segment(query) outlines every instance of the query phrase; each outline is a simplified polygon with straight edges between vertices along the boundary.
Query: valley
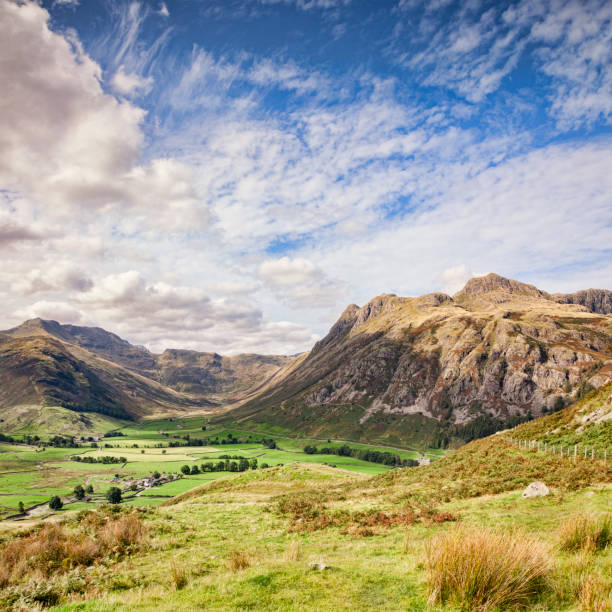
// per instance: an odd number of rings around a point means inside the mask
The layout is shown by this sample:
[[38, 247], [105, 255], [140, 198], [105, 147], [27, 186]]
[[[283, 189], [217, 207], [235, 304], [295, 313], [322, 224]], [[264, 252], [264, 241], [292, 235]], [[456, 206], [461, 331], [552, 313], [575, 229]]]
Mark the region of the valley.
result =
[[612, 608], [612, 333], [609, 292], [594, 290], [559, 296], [493, 274], [472, 280], [456, 295], [432, 294], [408, 299], [385, 293], [361, 307], [349, 306], [326, 335], [309, 351], [292, 357], [249, 354], [231, 356], [170, 349], [156, 355], [100, 328], [76, 327], [36, 318], [0, 335], [0, 608], [11, 610], [99, 611], [146, 610], [414, 610], [431, 611], [532, 609], [553, 612], [610, 612]]

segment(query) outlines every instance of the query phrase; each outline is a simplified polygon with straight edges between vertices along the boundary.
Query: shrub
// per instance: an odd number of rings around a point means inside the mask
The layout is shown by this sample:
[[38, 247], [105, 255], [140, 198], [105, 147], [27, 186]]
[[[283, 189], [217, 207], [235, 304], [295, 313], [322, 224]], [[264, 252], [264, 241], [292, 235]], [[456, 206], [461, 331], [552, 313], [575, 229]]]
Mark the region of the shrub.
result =
[[597, 516], [581, 514], [570, 518], [563, 522], [559, 530], [560, 549], [568, 551], [575, 551], [582, 550], [593, 551], [602, 550], [612, 543], [612, 515], [605, 515]]
[[53, 510], [58, 510], [62, 508], [63, 507], [63, 503], [60, 497], [56, 495], [51, 498], [49, 504], [49, 508]]
[[116, 487], [110, 487], [106, 494], [106, 498], [110, 504], [117, 504], [121, 502], [122, 498], [122, 493], [120, 488]]
[[181, 472], [186, 475], [189, 475], [191, 471], [191, 469], [189, 465], [186, 464], [181, 467]]
[[550, 569], [549, 561], [544, 549], [538, 542], [522, 537], [486, 530], [457, 529], [440, 535], [429, 541], [426, 547], [426, 566], [430, 591], [430, 602], [443, 604], [450, 603], [462, 609], [478, 610], [509, 609], [516, 607], [528, 607], [534, 598], [547, 589]]
[[158, 479], [159, 479], [161, 475], [160, 474], [158, 471], [154, 471], [152, 475], [153, 478], [157, 480]]

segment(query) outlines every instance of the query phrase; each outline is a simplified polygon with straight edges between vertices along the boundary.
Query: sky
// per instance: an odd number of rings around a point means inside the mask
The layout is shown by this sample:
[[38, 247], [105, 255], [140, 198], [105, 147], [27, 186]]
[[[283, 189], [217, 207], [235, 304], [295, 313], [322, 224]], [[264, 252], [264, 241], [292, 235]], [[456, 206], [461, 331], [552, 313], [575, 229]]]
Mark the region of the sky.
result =
[[232, 354], [243, 352], [295, 354], [323, 336], [349, 303], [363, 304], [382, 292], [411, 297], [433, 291], [456, 292], [471, 276], [495, 272], [556, 293], [593, 287], [612, 289], [612, 3], [607, 0], [526, 0], [485, 2], [480, 0], [179, 0], [136, 2], [115, 0], [0, 1], [0, 329], [34, 317], [102, 327], [157, 352], [172, 347]]

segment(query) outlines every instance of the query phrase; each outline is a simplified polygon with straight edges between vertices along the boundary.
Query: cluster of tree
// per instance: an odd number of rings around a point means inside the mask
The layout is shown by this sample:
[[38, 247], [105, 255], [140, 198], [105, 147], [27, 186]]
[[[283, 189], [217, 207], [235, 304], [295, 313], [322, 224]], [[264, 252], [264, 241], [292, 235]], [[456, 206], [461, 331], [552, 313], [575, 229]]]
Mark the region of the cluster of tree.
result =
[[217, 462], [212, 461], [203, 463], [199, 466], [196, 464], [190, 466], [186, 464], [181, 467], [181, 472], [185, 475], [191, 475], [210, 472], [220, 472], [224, 471], [231, 472], [242, 472], [250, 469], [254, 470], [259, 468], [264, 469], [270, 466], [266, 463], [259, 464], [256, 458], [249, 459], [245, 457], [241, 457], [238, 461], [233, 461], [228, 458]]
[[306, 445], [303, 450], [308, 454], [329, 454], [341, 456], [353, 457], [362, 460], [386, 465], [399, 466], [414, 466], [418, 465], [418, 461], [411, 459], [402, 459], [399, 455], [385, 451], [381, 451], [365, 449], [359, 449], [353, 448], [346, 444], [336, 447], [322, 447], [320, 449], [313, 445]]
[[49, 439], [46, 443], [48, 446], [64, 448], [78, 448], [81, 446], [75, 441], [74, 437], [68, 436], [63, 436], [55, 435]]
[[104, 439], [105, 438], [116, 437], [120, 437], [125, 436], [125, 434], [119, 431], [108, 431], [103, 434]]
[[12, 436], [1, 433], [0, 434], [0, 442], [13, 443], [15, 442], [15, 440]]
[[79, 484], [74, 489], [74, 496], [79, 500], [83, 500], [86, 494], [92, 494], [94, 490], [93, 486], [90, 484], [85, 487]]
[[127, 463], [127, 457], [105, 456], [95, 457], [86, 455], [84, 456], [77, 455], [70, 458], [75, 462], [91, 463], [114, 464]]
[[263, 446], [270, 449], [276, 449], [277, 447], [276, 443], [274, 439], [263, 438], [262, 441]]

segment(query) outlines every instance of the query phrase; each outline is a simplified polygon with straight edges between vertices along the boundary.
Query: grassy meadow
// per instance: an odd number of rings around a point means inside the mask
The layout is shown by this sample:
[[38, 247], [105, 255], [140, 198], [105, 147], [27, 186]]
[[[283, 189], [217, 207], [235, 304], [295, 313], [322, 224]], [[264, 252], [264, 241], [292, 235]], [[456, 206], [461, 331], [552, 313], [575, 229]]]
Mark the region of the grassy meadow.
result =
[[[48, 502], [52, 495], [60, 495], [65, 503], [62, 512], [104, 502], [104, 493], [111, 486], [124, 486], [133, 479], [149, 476], [153, 473], [178, 473], [184, 465], [201, 465], [225, 455], [246, 457], [271, 466], [292, 464], [296, 462], [308, 464], [325, 464], [356, 473], [375, 475], [389, 471], [391, 467], [351, 457], [328, 454], [305, 454], [304, 445], [311, 444], [333, 448], [341, 446], [345, 442], [332, 440], [317, 441], [278, 436], [274, 437], [277, 449], [266, 448], [261, 441], [274, 432], [259, 433], [223, 426], [210, 427], [205, 417], [163, 419], [132, 423], [103, 417], [104, 426], [91, 431], [96, 442], [82, 442], [79, 448], [59, 448], [44, 446], [44, 441], [57, 434], [58, 428], [44, 429], [38, 433], [43, 440], [42, 445], [0, 443], [0, 519], [17, 513], [20, 501], [27, 508]], [[209, 472], [183, 476], [179, 479], [136, 494], [125, 492], [126, 503], [136, 505], [141, 501], [147, 505], [158, 505], [168, 498], [215, 479], [228, 476], [228, 472]], [[416, 459], [420, 451], [351, 443], [351, 448], [391, 452], [403, 459]], [[78, 484], [94, 486], [94, 493], [88, 496], [89, 501], [74, 500], [73, 491]], [[78, 455], [82, 459], [108, 457], [125, 458], [126, 462], [109, 464], [78, 462], [72, 459]], [[20, 440], [36, 431], [20, 422], [18, 428], [2, 430]], [[81, 436], [81, 421], [77, 418], [77, 428], [64, 427], [63, 435]], [[190, 440], [201, 441], [204, 437], [219, 443], [193, 446]], [[422, 449], [433, 458], [441, 454], [439, 450]], [[54, 409], [46, 415], [61, 414], [62, 409]], [[102, 437], [106, 432], [122, 435]], [[239, 443], [221, 443], [238, 439]]]
[[[47, 448], [3, 443], [0, 449], [1, 485], [6, 514], [20, 501], [46, 499], [59, 491], [67, 502], [62, 510], [17, 521], [0, 521], [0, 608], [10, 610], [101, 611], [248, 610], [268, 611], [373, 610], [436, 612], [526, 610], [554, 612], [612, 612], [612, 464], [516, 448], [503, 433], [479, 440], [445, 454], [425, 449], [385, 449], [410, 460], [422, 452], [438, 458], [427, 466], [394, 468], [347, 456], [308, 454], [302, 450], [306, 444], [338, 448], [342, 440], [305, 440], [276, 434], [276, 449], [264, 446], [271, 432], [208, 425], [203, 417], [124, 424], [114, 430], [124, 435], [98, 439], [95, 448]], [[121, 504], [107, 505], [102, 494], [109, 486], [152, 473], [178, 471], [184, 465], [200, 465], [223, 455], [240, 455], [270, 466], [236, 473], [210, 472], [190, 475], [134, 494], [126, 491]], [[546, 497], [523, 498], [522, 492], [530, 482], [543, 480], [551, 490]], [[118, 456], [127, 460], [120, 464], [83, 463], [70, 460], [77, 453], [84, 457]], [[93, 484], [91, 501], [70, 501], [75, 484]], [[203, 444], [184, 446], [186, 436]]]

